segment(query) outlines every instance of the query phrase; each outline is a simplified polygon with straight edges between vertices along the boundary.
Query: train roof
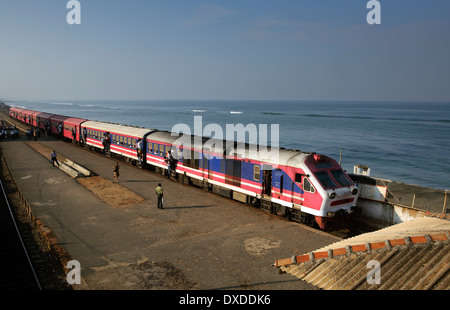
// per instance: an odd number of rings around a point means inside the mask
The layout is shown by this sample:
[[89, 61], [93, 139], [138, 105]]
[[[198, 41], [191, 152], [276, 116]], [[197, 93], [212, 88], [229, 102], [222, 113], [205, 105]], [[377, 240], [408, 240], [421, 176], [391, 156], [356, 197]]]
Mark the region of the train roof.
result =
[[80, 126], [79, 125], [87, 121], [87, 119], [72, 117], [65, 116], [61, 115], [53, 115], [49, 117], [50, 121], [62, 122], [65, 124], [76, 125]]
[[41, 117], [49, 119], [51, 117], [55, 115], [56, 114], [52, 114], [45, 112], [37, 112], [36, 111], [35, 116], [42, 118]]
[[31, 110], [23, 108], [15, 107], [11, 107], [10, 110], [11, 111], [18, 113], [33, 115], [41, 117], [49, 118], [53, 116], [55, 116], [55, 114], [50, 113]]
[[126, 135], [135, 137], [142, 138], [147, 134], [155, 130], [153, 129], [144, 128], [117, 124], [104, 122], [92, 121], [87, 121], [83, 123], [82, 122], [81, 126], [97, 130], [114, 133], [118, 133]]
[[[288, 165], [295, 166], [304, 163], [307, 156], [315, 153], [277, 147], [273, 148], [269, 146], [249, 144], [246, 142], [244, 151], [240, 142], [231, 142], [232, 145], [229, 145], [230, 141], [217, 139], [206, 137], [201, 137], [202, 141], [202, 147], [207, 146], [211, 152], [220, 153], [230, 155], [234, 154], [247, 159], [259, 161], [263, 161], [270, 165]], [[147, 136], [146, 139], [156, 141], [173, 145], [181, 136], [180, 134], [167, 131], [161, 131], [153, 129], [124, 125], [105, 122], [84, 120], [80, 126], [112, 133], [119, 133], [140, 138]], [[34, 111], [18, 108], [10, 108], [18, 112], [36, 112]], [[194, 140], [195, 136], [189, 134], [191, 141], [191, 146], [195, 149]], [[186, 141], [187, 140], [181, 140], [177, 142]], [[236, 146], [237, 152], [234, 150]]]
[[[223, 154], [225, 149], [225, 154], [228, 155], [236, 154], [240, 157], [252, 160], [263, 161], [275, 166], [280, 165], [298, 165], [304, 162], [305, 158], [310, 155], [316, 153], [310, 152], [305, 152], [298, 150], [272, 147], [263, 145], [245, 144], [240, 144], [236, 142], [205, 137], [201, 137], [203, 149], [205, 149], [205, 143], [207, 148], [212, 152]], [[146, 139], [156, 141], [173, 145], [179, 139], [179, 143], [186, 142], [190, 139], [191, 146], [195, 149], [197, 148], [194, 141], [195, 136], [191, 135], [187, 135], [187, 138], [184, 141], [179, 134], [166, 131], [157, 131], [148, 135]], [[234, 151], [235, 147], [238, 152]], [[245, 150], [241, 147], [244, 146]], [[227, 144], [227, 142], [232, 144]]]

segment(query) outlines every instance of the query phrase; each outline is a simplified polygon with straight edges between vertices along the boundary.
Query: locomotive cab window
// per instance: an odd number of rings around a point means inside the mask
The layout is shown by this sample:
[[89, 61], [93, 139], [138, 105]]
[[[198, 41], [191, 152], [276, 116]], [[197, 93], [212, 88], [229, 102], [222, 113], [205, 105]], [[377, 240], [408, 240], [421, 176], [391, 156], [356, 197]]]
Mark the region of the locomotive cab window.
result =
[[315, 192], [315, 188], [313, 186], [310, 182], [308, 178], [305, 177], [303, 180], [303, 189], [305, 192], [309, 192], [313, 193]]
[[302, 174], [298, 173], [295, 173], [295, 182], [297, 183], [301, 183], [302, 181]]

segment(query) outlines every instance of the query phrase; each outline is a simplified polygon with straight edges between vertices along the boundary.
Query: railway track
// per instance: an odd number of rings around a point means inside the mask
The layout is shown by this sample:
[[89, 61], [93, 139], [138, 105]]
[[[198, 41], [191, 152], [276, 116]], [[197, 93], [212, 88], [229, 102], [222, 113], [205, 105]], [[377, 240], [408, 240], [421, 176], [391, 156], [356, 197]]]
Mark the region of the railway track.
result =
[[1, 180], [0, 181], [0, 231], [1, 241], [0, 270], [0, 289], [19, 290], [40, 290], [42, 289], [24, 242], [20, 233], [7, 198], [6, 193]]

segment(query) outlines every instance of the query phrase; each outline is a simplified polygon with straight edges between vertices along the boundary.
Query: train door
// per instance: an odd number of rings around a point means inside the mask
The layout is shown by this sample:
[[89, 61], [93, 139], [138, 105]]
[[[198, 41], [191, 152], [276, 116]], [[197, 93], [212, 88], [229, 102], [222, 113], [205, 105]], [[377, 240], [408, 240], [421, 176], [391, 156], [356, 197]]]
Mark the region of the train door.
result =
[[272, 188], [272, 167], [270, 166], [265, 166], [264, 164], [263, 171], [263, 190], [262, 194], [264, 195], [271, 196]]
[[204, 165], [203, 167], [206, 174], [204, 177], [208, 177], [206, 178], [211, 179], [213, 178], [212, 156], [211, 157], [209, 152], [211, 151], [210, 150], [209, 148], [204, 148], [203, 151], [203, 155]]
[[207, 159], [208, 173], [208, 178], [211, 179], [213, 178], [213, 168], [212, 163], [213, 159], [211, 158], [209, 159]]
[[275, 196], [274, 198], [282, 199], [283, 191], [283, 171], [277, 169], [272, 172], [272, 185]]
[[292, 190], [293, 196], [293, 201], [294, 203], [299, 205], [303, 205], [304, 197], [304, 191], [303, 187], [304, 183], [304, 180], [307, 180], [306, 176], [302, 173], [295, 173], [294, 177], [294, 181]]
[[302, 204], [307, 207], [312, 207], [317, 204], [315, 203], [316, 195], [316, 190], [307, 176], [303, 176], [302, 189], [303, 194], [302, 195]]

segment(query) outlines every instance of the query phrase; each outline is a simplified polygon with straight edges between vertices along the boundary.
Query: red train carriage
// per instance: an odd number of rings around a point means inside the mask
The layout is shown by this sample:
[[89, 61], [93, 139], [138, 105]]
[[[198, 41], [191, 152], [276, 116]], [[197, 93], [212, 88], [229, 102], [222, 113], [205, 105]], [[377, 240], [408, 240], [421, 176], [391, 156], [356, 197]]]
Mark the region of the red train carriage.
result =
[[80, 141], [81, 128], [81, 124], [87, 121], [87, 119], [77, 118], [59, 115], [52, 115], [49, 119], [51, 126], [51, 133], [62, 136], [61, 138], [71, 139], [75, 139], [76, 141]]
[[33, 113], [32, 117], [33, 117], [32, 125], [44, 130], [45, 129], [45, 125], [46, 123], [50, 124], [50, 117], [54, 116], [54, 114], [47, 113], [43, 112], [35, 112], [37, 113]]
[[10, 115], [14, 118], [26, 124], [32, 125], [32, 115], [38, 111], [36, 111], [20, 108], [10, 108]]

